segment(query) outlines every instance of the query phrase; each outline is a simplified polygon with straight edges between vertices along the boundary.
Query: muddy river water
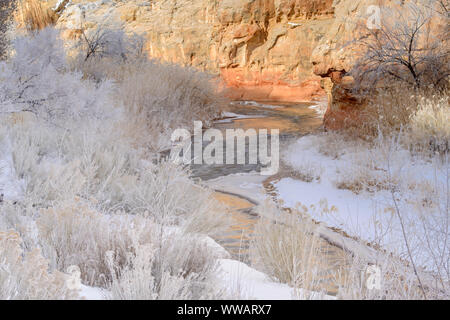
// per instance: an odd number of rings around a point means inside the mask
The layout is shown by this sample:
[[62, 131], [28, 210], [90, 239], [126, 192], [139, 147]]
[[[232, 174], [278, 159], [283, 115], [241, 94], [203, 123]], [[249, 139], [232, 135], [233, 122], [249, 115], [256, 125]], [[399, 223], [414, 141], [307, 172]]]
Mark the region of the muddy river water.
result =
[[[191, 166], [193, 178], [199, 179], [215, 191], [214, 195], [216, 199], [225, 205], [231, 217], [232, 223], [226, 232], [214, 239], [219, 243], [231, 254], [232, 258], [248, 263], [251, 259], [249, 247], [255, 225], [259, 218], [255, 209], [257, 205], [263, 203], [264, 199], [273, 195], [270, 182], [279, 178], [283, 173], [270, 176], [264, 176], [259, 173], [261, 168], [260, 164], [228, 164], [212, 165], [200, 164]], [[253, 129], [257, 130], [262, 129], [279, 129], [279, 145], [280, 153], [301, 136], [316, 131], [322, 124], [322, 119], [315, 110], [316, 106], [312, 103], [290, 103], [241, 101], [231, 103], [223, 118], [215, 122], [213, 127], [225, 133], [226, 129]], [[318, 275], [320, 276], [320, 288], [333, 295], [337, 293], [335, 274], [341, 273], [343, 262], [343, 251], [322, 239], [320, 244], [321, 248], [321, 255], [317, 260]], [[248, 161], [248, 140], [246, 140], [246, 156]]]
[[[260, 164], [235, 164], [208, 165], [204, 164], [191, 166], [193, 177], [200, 179], [207, 184], [211, 181], [216, 181], [226, 177], [235, 176], [234, 182], [228, 184], [228, 188], [222, 188], [216, 184], [210, 185], [216, 190], [215, 197], [229, 208], [232, 219], [232, 224], [228, 232], [216, 240], [230, 252], [234, 258], [244, 260], [248, 258], [247, 251], [254, 224], [256, 223], [258, 216], [253, 209], [258, 203], [259, 198], [253, 196], [251, 187], [243, 193], [237, 186], [241, 185], [251, 178], [258, 180], [257, 176], [261, 168]], [[258, 132], [262, 129], [267, 129], [270, 135], [271, 129], [279, 129], [280, 152], [290, 143], [302, 135], [312, 132], [321, 126], [322, 121], [314, 109], [314, 103], [291, 103], [269, 102], [240, 101], [231, 103], [223, 118], [214, 123], [213, 128], [221, 130], [224, 134], [227, 129], [254, 129]], [[264, 181], [268, 181], [270, 177], [261, 175], [259, 183], [261, 181], [260, 189], [264, 189]], [[248, 139], [246, 144], [246, 156], [248, 161]]]

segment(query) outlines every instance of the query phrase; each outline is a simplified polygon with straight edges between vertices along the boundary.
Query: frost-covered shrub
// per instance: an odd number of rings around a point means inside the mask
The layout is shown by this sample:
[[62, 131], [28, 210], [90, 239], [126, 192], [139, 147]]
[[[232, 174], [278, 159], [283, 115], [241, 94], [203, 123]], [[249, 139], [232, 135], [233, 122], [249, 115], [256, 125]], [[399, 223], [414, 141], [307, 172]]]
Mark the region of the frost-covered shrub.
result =
[[78, 292], [67, 287], [67, 276], [57, 271], [50, 273], [48, 271], [48, 263], [42, 256], [39, 249], [35, 249], [24, 253], [21, 247], [21, 240], [19, 234], [13, 231], [8, 231], [4, 232], [0, 232], [0, 300], [13, 300], [18, 299], [22, 300], [35, 299], [44, 300], [49, 299], [53, 300], [68, 299], [78, 299]]
[[192, 68], [147, 59], [143, 53], [143, 39], [135, 35], [126, 35], [121, 31], [110, 29], [100, 26], [94, 30], [86, 31], [79, 43], [82, 49], [80, 54], [72, 61], [72, 69], [82, 71], [86, 78], [101, 82], [107, 79], [114, 79], [117, 85], [115, 98], [123, 104], [126, 110], [128, 135], [136, 140], [139, 145], [143, 145], [156, 152], [167, 150], [170, 146], [170, 136], [174, 129], [181, 127], [191, 129], [193, 125], [193, 120], [203, 120], [205, 125], [209, 125], [211, 120], [219, 116], [226, 101], [218, 89], [218, 83], [209, 75]]
[[128, 133], [141, 144], [150, 147], [154, 152], [169, 149], [170, 136], [174, 129], [182, 127], [191, 130], [194, 120], [202, 120], [207, 127], [211, 120], [219, 116], [224, 103], [224, 98], [219, 94], [211, 77], [192, 68], [183, 67], [172, 64], [164, 64], [153, 61], [136, 60], [122, 66], [120, 71], [115, 73], [120, 80], [118, 84], [117, 99], [123, 102], [128, 118]]
[[444, 152], [449, 150], [450, 136], [450, 115], [449, 96], [442, 96], [434, 99], [426, 99], [424, 96], [420, 101], [417, 111], [412, 115], [410, 120], [412, 144], [419, 144], [434, 151]]
[[29, 204], [25, 205], [17, 202], [3, 201], [0, 205], [0, 231], [14, 230], [20, 235], [21, 241], [21, 246], [24, 250], [29, 251], [39, 247], [37, 239], [38, 231], [34, 219], [36, 215], [36, 209]]
[[141, 300], [146, 299], [150, 300], [177, 299], [209, 299], [220, 298], [224, 293], [215, 286], [216, 260], [211, 251], [197, 238], [188, 236], [170, 235], [162, 240], [161, 244], [135, 246], [133, 252], [128, 257], [127, 263], [124, 268], [120, 269], [113, 258], [109, 259], [112, 281], [109, 287], [111, 293], [110, 298], [125, 300], [134, 299]]
[[168, 161], [164, 161], [155, 166], [150, 164], [139, 173], [139, 175], [124, 182], [117, 191], [119, 201], [116, 206], [128, 212], [146, 217], [151, 217], [161, 224], [181, 226], [187, 232], [208, 234], [212, 235], [223, 230], [228, 226], [224, 208], [212, 197], [212, 191], [197, 185], [190, 179], [187, 172], [178, 166]]
[[116, 300], [130, 300], [187, 299], [191, 296], [186, 285], [189, 281], [180, 276], [171, 276], [168, 272], [164, 272], [159, 283], [156, 282], [153, 272], [153, 264], [155, 253], [151, 245], [137, 247], [134, 254], [128, 257], [126, 266], [121, 270], [117, 270], [114, 259], [110, 259], [110, 269], [113, 276], [110, 288], [110, 293], [109, 298]]
[[[105, 286], [111, 283], [113, 276], [106, 258], [110, 253], [114, 261], [114, 271], [121, 275], [124, 267], [131, 272], [133, 267], [129, 258], [137, 255], [136, 248], [149, 245], [157, 249], [152, 264], [153, 275], [157, 285], [159, 297], [180, 297], [199, 298], [217, 294], [210, 286], [216, 257], [195, 234], [215, 234], [227, 227], [224, 211], [212, 197], [212, 192], [192, 181], [187, 170], [168, 161], [152, 161], [156, 158], [147, 146], [153, 136], [158, 145], [168, 145], [170, 131], [161, 132], [143, 122], [144, 126], [132, 128], [142, 114], [130, 113], [131, 104], [119, 97], [125, 77], [134, 76], [130, 70], [138, 71], [136, 62], [124, 63], [116, 79], [117, 86], [104, 79], [92, 81], [69, 67], [57, 32], [49, 28], [29, 36], [15, 39], [15, 51], [10, 60], [1, 63], [0, 90], [0, 138], [5, 156], [0, 156], [8, 170], [7, 189], [12, 190], [16, 187], [20, 191], [13, 200], [10, 194], [0, 201], [0, 231], [15, 228], [21, 235], [24, 249], [40, 248], [44, 257], [50, 261], [51, 268], [63, 272], [73, 265], [80, 267], [83, 284]], [[186, 76], [192, 71], [187, 71], [176, 84], [186, 85], [187, 89], [170, 87], [178, 91], [177, 98], [184, 107], [197, 110], [190, 119], [199, 116], [210, 117], [214, 112], [195, 109], [204, 107], [201, 89], [197, 100], [195, 85], [202, 83]], [[155, 70], [184, 72], [181, 67], [168, 68], [155, 64]], [[167, 118], [149, 117], [155, 121], [171, 120], [172, 114], [165, 112]], [[181, 122], [181, 116], [168, 126], [167, 131]], [[170, 76], [168, 72], [164, 80], [171, 84]], [[169, 99], [174, 109], [177, 102]], [[175, 228], [176, 234], [166, 231]], [[179, 284], [180, 290], [171, 291]], [[164, 94], [170, 96], [169, 88]], [[122, 112], [125, 103], [127, 112]], [[190, 110], [184, 110], [186, 116]]]
[[52, 266], [59, 270], [65, 270], [72, 265], [78, 266], [81, 271], [81, 278], [85, 284], [104, 286], [109, 278], [109, 270], [107, 266], [106, 255], [107, 251], [114, 251], [117, 264], [121, 265], [125, 263], [126, 257], [134, 242], [151, 242], [152, 235], [155, 231], [151, 221], [134, 216], [124, 215], [116, 215], [110, 216], [102, 214], [80, 201], [80, 199], [70, 203], [63, 203], [48, 209], [42, 209], [36, 222], [39, 232], [38, 238], [44, 255], [49, 258]]
[[270, 276], [283, 283], [286, 283], [296, 288], [301, 288], [311, 290], [320, 290], [317, 286], [319, 278], [319, 265], [321, 257], [319, 241], [314, 224], [306, 219], [302, 219], [300, 215], [294, 214], [287, 216], [272, 205], [267, 203], [262, 208], [264, 211], [263, 216], [255, 227], [255, 235], [251, 245], [251, 250], [255, 265], [259, 267]]
[[153, 270], [154, 262], [155, 252], [151, 246], [141, 246], [135, 249], [135, 254], [129, 257], [127, 265], [121, 270], [117, 271], [114, 265], [114, 260], [110, 263], [113, 276], [112, 282], [110, 286], [110, 294], [109, 298], [117, 300], [130, 300], [187, 299], [191, 297], [188, 286], [190, 279], [186, 279], [181, 276], [171, 276], [169, 272], [165, 272], [161, 275], [159, 283], [155, 279]]
[[157, 164], [141, 159], [144, 155], [132, 147], [128, 140], [123, 138], [119, 130], [114, 131], [114, 122], [102, 121], [103, 127], [97, 126], [101, 122], [93, 121], [76, 122], [67, 129], [55, 128], [35, 120], [9, 126], [9, 138], [11, 142], [13, 163], [18, 180], [24, 182], [24, 195], [27, 203], [44, 207], [51, 205], [55, 201], [72, 200], [75, 196], [87, 200], [95, 198], [97, 208], [110, 212], [120, 210], [127, 213], [150, 217], [163, 224], [180, 225], [186, 232], [195, 233], [214, 234], [226, 228], [227, 222], [225, 211], [212, 197], [212, 191], [195, 184], [189, 177], [189, 173], [179, 166], [165, 160]]
[[110, 82], [95, 83], [87, 81], [82, 81], [82, 74], [75, 72], [67, 72], [67, 64], [63, 44], [59, 37], [59, 32], [52, 28], [47, 28], [41, 31], [25, 36], [19, 36], [13, 40], [14, 53], [9, 60], [0, 63], [0, 113], [30, 112], [39, 117], [52, 123], [61, 125], [61, 119], [76, 119], [88, 115], [92, 117], [103, 118], [112, 114], [114, 104], [110, 97], [111, 87]]
[[[347, 269], [342, 272], [336, 280], [340, 283], [337, 298], [347, 300], [420, 300], [424, 298], [419, 288], [416, 276], [413, 271], [402, 262], [389, 257], [379, 257], [376, 267], [357, 256], [352, 258]], [[371, 265], [377, 269], [374, 270], [379, 270], [378, 274], [368, 272]], [[371, 281], [370, 277], [378, 282]], [[374, 286], [369, 288], [368, 283]]]
[[192, 119], [208, 120], [217, 115], [220, 111], [220, 98], [216, 93], [216, 89], [212, 80], [208, 75], [191, 68], [186, 68], [172, 64], [161, 64], [154, 61], [142, 62], [130, 67], [122, 85], [120, 89], [125, 102], [129, 109], [140, 113], [148, 119], [158, 116], [166, 120], [170, 120], [168, 115], [176, 117], [170, 122], [177, 122], [191, 126]]
[[[14, 124], [6, 124], [9, 128], [8, 140], [11, 146], [10, 150], [17, 179], [24, 182], [24, 189], [25, 197], [36, 204], [41, 204], [45, 205], [54, 200], [70, 199], [77, 195], [86, 198], [95, 197], [100, 201], [111, 202], [106, 198], [112, 195], [109, 191], [119, 178], [136, 171], [138, 159], [134, 150], [124, 141], [120, 139], [120, 134], [112, 132], [112, 123], [88, 120], [81, 122], [67, 122], [67, 128], [54, 127], [38, 119], [30, 119], [22, 123]], [[104, 124], [100, 128], [100, 123]]]
[[[83, 70], [84, 74], [93, 79], [100, 80], [113, 75], [109, 72], [116, 69], [112, 65], [119, 66], [128, 60], [137, 60], [145, 57], [144, 52], [144, 38], [136, 34], [126, 34], [122, 28], [111, 29], [104, 25], [100, 25], [93, 29], [83, 30], [80, 39], [76, 42], [74, 47], [77, 49], [77, 55], [74, 63]], [[105, 63], [106, 61], [110, 66]]]

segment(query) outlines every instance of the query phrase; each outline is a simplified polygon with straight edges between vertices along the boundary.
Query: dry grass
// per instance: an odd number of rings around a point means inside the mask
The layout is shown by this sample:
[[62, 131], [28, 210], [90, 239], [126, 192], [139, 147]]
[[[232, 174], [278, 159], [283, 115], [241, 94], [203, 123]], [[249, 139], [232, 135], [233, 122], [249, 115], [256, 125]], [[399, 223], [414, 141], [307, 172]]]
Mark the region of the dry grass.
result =
[[116, 72], [116, 78], [121, 79], [118, 86], [117, 97], [124, 104], [128, 118], [129, 130], [129, 135], [155, 152], [170, 148], [167, 142], [170, 138], [169, 134], [178, 128], [184, 128], [192, 130], [194, 120], [202, 120], [207, 127], [211, 120], [218, 117], [226, 103], [225, 98], [218, 93], [213, 80], [210, 76], [191, 68], [184, 68], [177, 65], [163, 64], [152, 61], [137, 61], [123, 65]]
[[424, 148], [428, 148], [435, 152], [444, 153], [450, 150], [450, 114], [449, 97], [444, 95], [439, 95], [428, 99], [422, 97], [419, 103], [417, 111], [411, 115], [410, 126], [411, 130], [410, 135], [411, 144]]
[[165, 300], [210, 299], [219, 298], [222, 293], [215, 286], [216, 263], [211, 251], [194, 238], [183, 236], [183, 239], [168, 237], [160, 247], [156, 244], [138, 245], [133, 248], [133, 252], [128, 257], [126, 265], [121, 268], [117, 268], [117, 264], [113, 259], [109, 259], [112, 280], [109, 287], [111, 293], [107, 298], [125, 300]]
[[360, 121], [349, 121], [348, 126], [343, 131], [352, 137], [357, 138], [361, 138], [365, 140], [370, 141], [377, 137], [380, 133], [386, 136], [398, 131], [403, 127], [407, 126], [410, 120], [411, 115], [416, 111], [419, 99], [418, 95], [413, 88], [393, 83], [391, 87], [375, 90], [370, 93], [370, 99], [362, 108], [360, 116]]
[[114, 252], [118, 266], [123, 265], [134, 242], [151, 242], [151, 234], [155, 232], [150, 221], [136, 217], [122, 215], [110, 217], [102, 214], [79, 200], [56, 205], [52, 208], [41, 210], [39, 218], [36, 222], [39, 233], [39, 242], [43, 250], [44, 255], [49, 258], [53, 267], [58, 270], [65, 270], [70, 266], [75, 265], [80, 268], [83, 283], [90, 285], [105, 286], [110, 277], [106, 259], [107, 252]]
[[29, 31], [41, 30], [45, 28], [54, 24], [57, 18], [54, 12], [49, 8], [44, 7], [39, 0], [21, 0], [18, 7], [18, 11], [16, 14], [16, 20], [18, 21], [19, 27], [25, 28]]
[[[384, 257], [380, 255], [376, 265], [370, 264], [359, 257], [350, 258], [349, 266], [344, 272], [337, 274], [336, 281], [340, 286], [338, 294], [338, 299], [351, 300], [420, 300], [424, 299], [413, 271], [403, 262], [390, 257]], [[372, 277], [377, 275], [369, 270], [371, 267], [379, 270], [379, 286], [371, 287], [368, 283]]]
[[[311, 223], [307, 216], [307, 210], [300, 208], [289, 213], [280, 210], [266, 205], [262, 213], [264, 217], [256, 226], [254, 239], [252, 243], [251, 250], [254, 265], [278, 281], [288, 284], [294, 288], [320, 292], [327, 292], [334, 295], [339, 299], [354, 300], [420, 300], [425, 298], [419, 282], [410, 263], [396, 255], [389, 255], [384, 252], [380, 251], [370, 258], [370, 262], [356, 249], [350, 253], [336, 247], [322, 240], [316, 232], [318, 226]], [[449, 270], [442, 267], [439, 274], [420, 269], [419, 271], [427, 299], [449, 299], [449, 285], [444, 270]], [[444, 265], [448, 260], [448, 253], [437, 252], [441, 249], [437, 244], [433, 243], [433, 251], [437, 246], [436, 257], [442, 257]], [[317, 298], [317, 295], [306, 295], [302, 294], [301, 299]], [[379, 270], [376, 275], [373, 270]], [[376, 285], [371, 288], [370, 284]]]
[[429, 151], [443, 153], [449, 150], [450, 133], [448, 128], [448, 124], [450, 111], [448, 90], [439, 91], [433, 89], [419, 90], [406, 86], [401, 86], [397, 83], [393, 83], [391, 88], [384, 88], [372, 93], [370, 100], [362, 107], [359, 122], [349, 122], [347, 127], [341, 132], [351, 139], [361, 139], [371, 143], [383, 137], [387, 138], [401, 135], [400, 139], [405, 148], [417, 151]]
[[253, 263], [264, 272], [272, 277], [277, 281], [288, 284], [295, 288], [300, 288], [308, 290], [320, 290], [319, 285], [320, 278], [319, 271], [320, 257], [321, 259], [319, 240], [315, 226], [309, 221], [296, 214], [288, 215], [267, 203], [260, 209], [264, 210], [263, 217], [259, 221], [255, 227], [255, 235], [251, 245], [251, 250]]
[[0, 272], [0, 300], [35, 300], [33, 299], [45, 300], [78, 299], [78, 291], [67, 288], [67, 276], [57, 271], [50, 273], [48, 270], [48, 263], [41, 254], [39, 248], [28, 252], [24, 252], [21, 246], [22, 241], [18, 233], [10, 230], [5, 232], [0, 232], [0, 259], [1, 263]]
[[[1, 65], [7, 70], [0, 82], [0, 122], [1, 158], [0, 178], [7, 176], [7, 187], [21, 189], [15, 200], [7, 195], [0, 203], [0, 231], [15, 228], [23, 240], [20, 249], [40, 248], [51, 269], [65, 272], [69, 266], [78, 266], [83, 284], [121, 289], [113, 291], [117, 298], [148, 298], [155, 293], [160, 298], [196, 298], [221, 296], [213, 286], [216, 256], [215, 249], [206, 246], [206, 234], [212, 235], [227, 227], [224, 211], [212, 197], [212, 191], [193, 183], [187, 170], [169, 161], [152, 161], [154, 154], [146, 148], [154, 136], [163, 144], [170, 145], [171, 129], [198, 116], [205, 120], [217, 112], [213, 103], [215, 95], [206, 75], [176, 66], [169, 66], [130, 59], [126, 63], [122, 60], [116, 71], [105, 68], [106, 78], [83, 77], [69, 68], [57, 32], [51, 28], [15, 40], [16, 54]], [[131, 128], [138, 139], [133, 139], [124, 125], [143, 116], [161, 123], [170, 122], [168, 127]], [[156, 286], [152, 287], [141, 280], [152, 274]], [[170, 108], [160, 118], [154, 113], [164, 107]], [[14, 103], [17, 93], [25, 99], [18, 105]], [[78, 105], [86, 112], [76, 113], [63, 111], [74, 111]], [[141, 247], [151, 247], [155, 249], [142, 254]], [[142, 66], [145, 76], [134, 75], [140, 71], [138, 66]], [[131, 108], [139, 109], [140, 113], [130, 115]], [[178, 109], [183, 116], [173, 117]], [[134, 80], [141, 86], [133, 89]], [[26, 297], [27, 292], [19, 292], [21, 297]], [[142, 263], [141, 253], [148, 262]], [[32, 79], [24, 84], [21, 79]], [[167, 90], [158, 94], [158, 88]], [[30, 273], [35, 270], [27, 264]], [[13, 278], [11, 288], [16, 289]], [[135, 280], [132, 287], [126, 285]], [[144, 286], [146, 291], [139, 291]]]

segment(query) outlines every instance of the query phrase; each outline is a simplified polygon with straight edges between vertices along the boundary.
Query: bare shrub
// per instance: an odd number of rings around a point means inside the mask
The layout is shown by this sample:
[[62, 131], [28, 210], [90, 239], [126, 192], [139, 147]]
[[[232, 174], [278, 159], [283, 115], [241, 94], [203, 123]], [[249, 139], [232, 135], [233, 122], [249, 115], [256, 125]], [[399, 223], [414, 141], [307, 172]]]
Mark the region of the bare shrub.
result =
[[381, 136], [387, 137], [401, 135], [400, 139], [405, 148], [419, 151], [446, 152], [448, 148], [449, 135], [446, 123], [448, 122], [449, 107], [448, 100], [448, 93], [434, 90], [417, 90], [408, 86], [396, 85], [391, 88], [387, 88], [378, 90], [361, 110], [361, 120], [358, 124], [350, 125], [343, 129], [342, 133], [352, 139], [362, 139], [372, 144]]
[[[157, 63], [156, 61], [142, 61], [128, 66], [125, 70], [118, 91], [118, 96], [124, 104], [129, 117], [130, 133], [139, 139], [153, 150], [158, 151], [163, 150], [169, 147], [164, 141], [168, 141], [173, 130], [181, 127], [189, 129], [193, 127], [193, 120], [201, 120], [205, 122], [205, 126], [209, 125], [211, 120], [219, 116], [225, 100], [219, 95], [211, 77], [192, 68], [185, 68], [175, 65]], [[147, 133], [138, 138], [134, 130]]]
[[78, 292], [67, 287], [67, 276], [57, 271], [50, 273], [48, 271], [48, 263], [41, 255], [40, 250], [36, 249], [24, 253], [21, 247], [21, 240], [17, 232], [11, 231], [0, 232], [0, 300], [36, 300], [34, 299], [45, 300], [78, 299]]
[[377, 86], [387, 87], [389, 81], [400, 82], [417, 88], [431, 86], [444, 88], [447, 84], [447, 79], [450, 74], [450, 67], [449, 63], [450, 53], [448, 42], [448, 16], [439, 14], [433, 7], [411, 3], [407, 3], [397, 7], [381, 9], [381, 15], [380, 28], [372, 29], [362, 26], [361, 27], [366, 35], [359, 40], [366, 52], [356, 64], [351, 73], [354, 77], [359, 89], [370, 89]]
[[401, 85], [397, 83], [390, 88], [386, 88], [378, 90], [371, 96], [371, 100], [361, 109], [361, 121], [357, 124], [348, 127], [345, 131], [352, 136], [370, 141], [377, 137], [380, 133], [386, 136], [399, 132], [400, 129], [408, 126], [411, 116], [417, 109], [418, 100], [421, 94], [412, 88], [408, 86]]
[[[354, 257], [351, 261], [347, 270], [337, 276], [336, 280], [339, 284], [338, 298], [346, 300], [421, 300], [424, 298], [416, 278], [413, 271], [401, 261], [386, 257], [380, 256], [376, 264], [370, 264], [359, 257]], [[379, 282], [378, 285], [368, 286], [371, 277], [378, 277]], [[373, 274], [367, 273], [370, 266], [374, 267], [379, 270], [379, 274]]]
[[48, 28], [29, 36], [18, 36], [13, 42], [15, 53], [9, 61], [0, 63], [2, 74], [0, 84], [0, 113], [7, 114], [25, 112], [29, 112], [56, 125], [62, 125], [58, 121], [69, 118], [75, 119], [88, 115], [93, 118], [103, 118], [114, 113], [112, 110], [114, 106], [109, 96], [112, 83], [104, 82], [97, 84], [87, 81], [81, 81], [82, 74], [74, 72], [67, 72], [67, 64], [63, 44], [58, 31], [52, 28]]

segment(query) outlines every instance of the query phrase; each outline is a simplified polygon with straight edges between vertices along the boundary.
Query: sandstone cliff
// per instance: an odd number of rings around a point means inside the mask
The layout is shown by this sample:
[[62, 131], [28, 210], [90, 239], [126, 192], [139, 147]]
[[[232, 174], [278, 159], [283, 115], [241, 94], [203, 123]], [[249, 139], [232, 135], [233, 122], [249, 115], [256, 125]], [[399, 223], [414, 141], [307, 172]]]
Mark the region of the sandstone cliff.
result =
[[[306, 101], [328, 97], [329, 104], [327, 118], [344, 118], [355, 109], [355, 100], [348, 94], [346, 87], [352, 83], [345, 75], [351, 68], [361, 48], [350, 43], [359, 34], [358, 25], [368, 19], [368, 7], [374, 4], [386, 6], [399, 6], [408, 1], [380, 0], [126, 0], [39, 0], [58, 12], [57, 27], [62, 29], [67, 38], [76, 36], [82, 28], [91, 28], [101, 25], [121, 26], [127, 31], [145, 35], [147, 51], [150, 57], [193, 66], [220, 76], [232, 90], [234, 98], [294, 101]], [[422, 0], [408, 0], [418, 2]]]
[[[321, 78], [313, 73], [313, 66], [310, 59], [315, 48], [334, 22], [334, 8], [332, 0], [164, 0], [131, 0], [127, 1], [109, 0], [71, 0], [66, 3], [64, 9], [60, 11], [57, 25], [68, 36], [76, 35], [80, 28], [92, 28], [99, 24], [107, 24], [121, 25], [128, 31], [144, 34], [147, 40], [147, 49], [150, 56], [173, 62], [195, 66], [221, 76], [227, 84], [236, 90], [232, 91], [237, 98], [297, 101], [305, 101], [324, 96], [325, 92], [321, 86]], [[40, 0], [50, 7], [56, 7], [64, 1], [48, 0]]]

